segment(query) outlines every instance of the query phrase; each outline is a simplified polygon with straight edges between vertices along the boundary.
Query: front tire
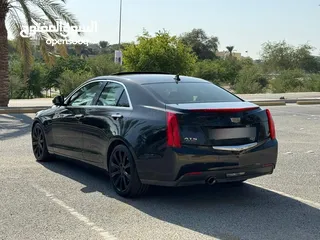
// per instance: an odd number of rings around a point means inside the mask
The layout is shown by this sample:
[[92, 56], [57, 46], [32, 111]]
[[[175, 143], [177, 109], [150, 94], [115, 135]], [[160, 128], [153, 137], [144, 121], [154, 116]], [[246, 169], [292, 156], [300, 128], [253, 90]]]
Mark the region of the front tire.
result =
[[114, 189], [117, 194], [123, 197], [137, 197], [143, 195], [148, 189], [148, 185], [142, 184], [139, 178], [137, 171], [132, 154], [126, 146], [121, 144], [115, 147], [112, 152], [110, 157], [109, 164], [109, 170], [110, 180], [112, 185]]
[[36, 160], [41, 162], [50, 160], [52, 156], [50, 154], [48, 151], [46, 142], [44, 129], [40, 123], [36, 123], [33, 128], [32, 131], [32, 147], [34, 155], [36, 159]]

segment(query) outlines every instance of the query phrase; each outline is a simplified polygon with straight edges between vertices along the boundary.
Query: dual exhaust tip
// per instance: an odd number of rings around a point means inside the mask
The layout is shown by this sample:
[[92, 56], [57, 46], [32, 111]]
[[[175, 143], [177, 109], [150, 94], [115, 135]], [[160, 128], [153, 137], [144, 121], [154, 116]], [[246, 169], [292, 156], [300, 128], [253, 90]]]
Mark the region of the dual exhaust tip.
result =
[[216, 183], [216, 179], [213, 177], [208, 177], [206, 180], [206, 184], [210, 185], [214, 185]]

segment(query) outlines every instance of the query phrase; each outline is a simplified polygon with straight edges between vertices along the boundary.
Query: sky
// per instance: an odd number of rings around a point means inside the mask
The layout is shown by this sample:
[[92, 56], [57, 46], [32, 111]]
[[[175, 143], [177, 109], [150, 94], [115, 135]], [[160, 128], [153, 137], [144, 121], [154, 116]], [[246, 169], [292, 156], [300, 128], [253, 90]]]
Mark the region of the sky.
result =
[[[123, 0], [121, 42], [133, 42], [145, 29], [152, 34], [164, 28], [172, 34], [177, 35], [190, 31], [194, 28], [202, 28], [210, 36], [218, 36], [220, 44], [219, 50], [224, 52], [226, 46], [231, 45], [235, 47], [235, 52], [240, 52], [245, 56], [249, 56], [255, 59], [259, 58], [259, 53], [264, 42], [285, 40], [290, 44], [297, 46], [301, 44], [308, 43], [317, 48], [313, 53], [319, 56], [320, 50], [320, 0], [197, 0]], [[84, 39], [94, 42], [105, 40], [112, 44], [118, 42], [119, 20], [119, 6], [120, 0], [67, 0], [67, 8], [78, 17], [81, 26], [89, 26], [91, 21], [97, 21], [97, 32], [85, 34]]]

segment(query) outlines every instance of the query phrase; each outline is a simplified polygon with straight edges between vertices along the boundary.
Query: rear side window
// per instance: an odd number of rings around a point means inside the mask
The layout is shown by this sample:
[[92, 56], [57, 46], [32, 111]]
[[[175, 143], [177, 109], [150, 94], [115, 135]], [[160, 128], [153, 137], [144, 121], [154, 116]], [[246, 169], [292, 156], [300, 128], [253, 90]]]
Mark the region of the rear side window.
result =
[[122, 107], [130, 107], [129, 104], [128, 98], [126, 93], [127, 92], [123, 91], [121, 96], [117, 104], [117, 106]]
[[129, 107], [129, 104], [126, 92], [123, 86], [120, 84], [112, 82], [109, 82], [105, 87], [102, 92], [97, 102], [97, 105], [108, 106], [112, 106]]
[[160, 100], [167, 104], [199, 103], [222, 102], [241, 102], [241, 100], [235, 96], [211, 83], [194, 83], [196, 82], [188, 83], [183, 83], [181, 82], [177, 84], [174, 82], [172, 83], [160, 83], [144, 84], [143, 86], [149, 90]]

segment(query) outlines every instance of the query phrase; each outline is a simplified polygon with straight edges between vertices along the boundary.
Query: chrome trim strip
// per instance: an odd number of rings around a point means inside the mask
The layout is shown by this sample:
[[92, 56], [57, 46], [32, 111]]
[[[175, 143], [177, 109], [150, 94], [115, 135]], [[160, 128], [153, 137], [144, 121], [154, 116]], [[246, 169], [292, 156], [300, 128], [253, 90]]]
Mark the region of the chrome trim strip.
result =
[[102, 79], [95, 79], [86, 83], [82, 84], [76, 88], [73, 92], [69, 94], [65, 100], [65, 102], [69, 101], [70, 98], [81, 88], [85, 86], [94, 82], [111, 82], [116, 83], [122, 85], [127, 95], [129, 104], [129, 107], [107, 106], [92, 105], [78, 106], [68, 106], [67, 104], [67, 107], [88, 108], [96, 107], [100, 108], [104, 108], [108, 109], [112, 108], [117, 109], [121, 109], [132, 110], [133, 108], [129, 93], [126, 87], [123, 83], [114, 80]]
[[256, 142], [254, 143], [246, 144], [242, 145], [232, 146], [213, 146], [211, 147], [215, 150], [228, 151], [241, 151], [249, 149], [254, 147], [258, 145], [258, 143]]

